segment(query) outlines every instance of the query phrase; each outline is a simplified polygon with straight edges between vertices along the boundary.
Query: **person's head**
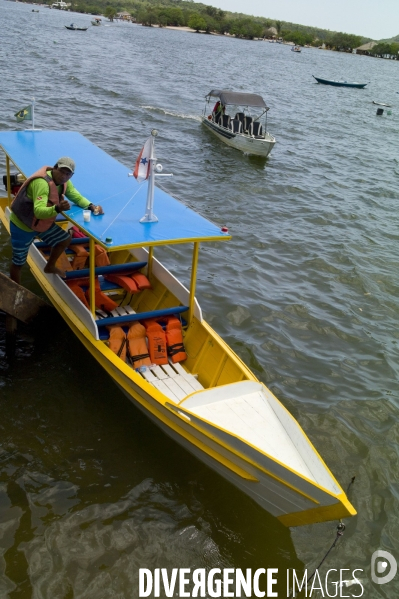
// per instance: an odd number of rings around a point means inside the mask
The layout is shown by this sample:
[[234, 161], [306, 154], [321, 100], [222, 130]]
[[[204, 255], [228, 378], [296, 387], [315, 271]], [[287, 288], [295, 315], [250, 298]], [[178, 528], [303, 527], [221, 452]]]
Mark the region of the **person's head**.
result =
[[67, 157], [62, 157], [57, 161], [52, 170], [52, 174], [54, 182], [58, 185], [66, 183], [71, 177], [74, 173], [75, 169], [75, 162], [71, 158]]

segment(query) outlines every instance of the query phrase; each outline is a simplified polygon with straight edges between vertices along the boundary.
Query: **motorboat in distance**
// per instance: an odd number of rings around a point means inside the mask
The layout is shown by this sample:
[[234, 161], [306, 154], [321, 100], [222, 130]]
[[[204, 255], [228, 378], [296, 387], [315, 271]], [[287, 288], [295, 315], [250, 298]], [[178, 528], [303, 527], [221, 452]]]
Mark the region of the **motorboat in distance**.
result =
[[78, 27], [74, 24], [73, 23], [69, 26], [65, 26], [68, 30], [81, 31], [87, 31], [88, 28], [87, 27], [85, 28]]
[[341, 80], [329, 80], [316, 77], [312, 75], [316, 80], [317, 82], [321, 84], [334, 86], [345, 87], [357, 88], [361, 89], [366, 87], [365, 86], [369, 83], [350, 82]]
[[[269, 109], [261, 96], [256, 94], [236, 92], [225, 90], [212, 90], [206, 97], [206, 102], [201, 122], [224, 143], [247, 154], [268, 157], [276, 141], [274, 137], [267, 132], [267, 113]], [[218, 99], [210, 115], [209, 102], [213, 99]]]

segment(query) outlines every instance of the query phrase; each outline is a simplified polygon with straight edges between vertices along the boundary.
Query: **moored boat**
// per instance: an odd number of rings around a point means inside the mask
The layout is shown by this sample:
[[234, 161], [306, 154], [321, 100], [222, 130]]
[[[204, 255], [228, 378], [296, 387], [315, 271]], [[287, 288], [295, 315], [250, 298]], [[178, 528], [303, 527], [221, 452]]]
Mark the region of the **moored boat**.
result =
[[88, 27], [84, 28], [79, 27], [72, 23], [70, 26], [65, 26], [68, 30], [81, 31], [87, 31]]
[[365, 88], [368, 83], [350, 82], [342, 80], [329, 80], [316, 77], [312, 75], [318, 83], [326, 85], [327, 85], [342, 87], [360, 88], [359, 89]]
[[[273, 148], [276, 140], [267, 130], [267, 113], [269, 109], [260, 95], [220, 90], [212, 90], [206, 97], [206, 102], [202, 120], [203, 125], [226, 144], [248, 154], [267, 157]], [[209, 113], [209, 102], [218, 100], [210, 115]]]
[[[78, 241], [87, 247], [89, 267], [67, 268], [66, 279], [43, 271], [49, 251], [42, 242], [34, 242], [29, 251], [28, 264], [41, 287], [74, 333], [127, 397], [166, 433], [210, 467], [227, 479], [288, 527], [342, 518], [356, 514], [342, 489], [299, 425], [279, 401], [205, 321], [195, 294], [200, 243], [229, 241], [230, 235], [154, 185], [155, 172], [160, 172], [152, 152], [150, 158], [150, 179], [142, 183], [127, 178], [128, 169], [78, 133], [28, 130], [0, 132], [0, 146], [6, 155], [7, 173], [7, 196], [0, 198], [0, 219], [9, 232], [10, 205], [12, 201], [11, 164], [25, 178], [45, 164], [52, 164], [60, 152], [73, 157], [78, 167], [74, 175], [74, 182], [81, 193], [102, 206], [105, 214], [86, 219], [80, 208], [74, 207], [63, 215], [64, 219], [59, 225], [65, 228], [71, 223], [86, 236]], [[154, 327], [160, 339], [165, 326], [169, 357], [151, 355], [152, 366], [136, 366], [139, 356], [130, 354], [130, 360], [112, 346], [112, 333], [118, 328], [128, 345], [130, 331], [138, 322], [146, 328], [151, 353], [150, 327]], [[155, 258], [156, 247], [177, 244], [192, 254], [191, 282], [189, 290]], [[95, 266], [96, 245], [109, 255], [109, 265]], [[99, 304], [105, 297], [116, 305], [109, 316]], [[173, 327], [174, 339], [169, 344], [168, 335]], [[154, 202], [155, 217], [150, 200]]]

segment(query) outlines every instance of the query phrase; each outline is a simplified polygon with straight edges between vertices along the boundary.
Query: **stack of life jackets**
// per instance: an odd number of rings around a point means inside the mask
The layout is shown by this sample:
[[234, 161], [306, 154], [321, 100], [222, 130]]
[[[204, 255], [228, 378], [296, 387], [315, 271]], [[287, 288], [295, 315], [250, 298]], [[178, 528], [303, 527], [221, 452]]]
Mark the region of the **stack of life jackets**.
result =
[[[181, 362], [187, 358], [183, 342], [182, 327], [180, 320], [174, 316], [169, 316], [161, 320], [149, 319], [144, 321], [144, 326], [138, 322], [129, 326], [127, 332], [121, 326], [115, 325], [107, 327], [110, 333], [109, 344], [110, 349], [115, 353], [124, 361], [128, 360], [134, 369], [143, 366], [150, 366], [151, 364], [162, 365], [167, 365], [170, 357], [173, 363]], [[146, 336], [148, 341], [148, 348], [146, 341]]]
[[152, 363], [160, 365], [167, 364], [169, 356], [173, 363], [181, 362], [187, 358], [183, 342], [182, 327], [180, 320], [174, 316], [170, 316], [159, 320], [151, 319], [144, 322], [147, 334], [149, 352]]
[[120, 326], [115, 325], [107, 327], [110, 333], [109, 342], [109, 348], [115, 353], [124, 361], [128, 360], [132, 367], [136, 369], [142, 366], [151, 366], [151, 361], [149, 355], [145, 338], [146, 334], [145, 327], [137, 321], [130, 325], [127, 332]]
[[[86, 267], [86, 263], [89, 256], [89, 252], [87, 250], [88, 244], [77, 244], [75, 245], [71, 245], [70, 247], [74, 252], [76, 254], [71, 264], [72, 270], [78, 270], [82, 269]], [[105, 266], [111, 264], [107, 254], [106, 250], [97, 244], [95, 246], [95, 266]], [[76, 226], [72, 226], [70, 230], [71, 230], [72, 238], [85, 238], [85, 236]]]

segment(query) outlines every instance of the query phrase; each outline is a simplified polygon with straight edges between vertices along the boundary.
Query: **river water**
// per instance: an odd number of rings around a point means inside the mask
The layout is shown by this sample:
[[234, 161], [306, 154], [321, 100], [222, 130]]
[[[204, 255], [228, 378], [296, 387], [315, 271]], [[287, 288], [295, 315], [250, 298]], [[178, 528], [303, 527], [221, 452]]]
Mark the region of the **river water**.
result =
[[[399, 63], [314, 49], [293, 53], [288, 46], [117, 23], [92, 28], [89, 16], [53, 10], [0, 0], [2, 31], [1, 130], [22, 129], [12, 115], [36, 97], [36, 127], [78, 131], [126, 165], [131, 167], [151, 129], [158, 128], [157, 156], [174, 178], [163, 180], [163, 188], [215, 222], [230, 227], [232, 242], [201, 249], [197, 295], [207, 320], [295, 416], [345, 490], [355, 475], [348, 494], [359, 515], [347, 521], [345, 534], [319, 570], [322, 578], [329, 568], [346, 569], [345, 579], [358, 567], [365, 597], [398, 597], [398, 577], [383, 586], [371, 582], [371, 553], [381, 548], [399, 559], [398, 350], [398, 203]], [[285, 582], [287, 568], [314, 570], [336, 537], [336, 522], [289, 530], [167, 438], [130, 404], [82, 347], [59, 317], [40, 330], [21, 327], [15, 364], [8, 364], [4, 350], [4, 323], [1, 319], [0, 377], [0, 597], [14, 599], [137, 599], [139, 568], [278, 568], [278, 597], [286, 597]], [[220, 143], [199, 123], [206, 93], [216, 87], [261, 93], [270, 107], [268, 129], [278, 140], [268, 160], [246, 156]], [[161, 258], [185, 282], [191, 265], [180, 248], [172, 246]], [[365, 90], [335, 88], [316, 84], [312, 76], [370, 82]], [[10, 256], [9, 236], [0, 230], [0, 270], [7, 273]], [[377, 115], [373, 100], [392, 103], [392, 114]], [[40, 290], [26, 268], [23, 283], [39, 294]], [[90, 28], [84, 33], [65, 30], [71, 21]], [[342, 593], [360, 595], [362, 589], [356, 584]], [[323, 597], [322, 589], [311, 596]]]

